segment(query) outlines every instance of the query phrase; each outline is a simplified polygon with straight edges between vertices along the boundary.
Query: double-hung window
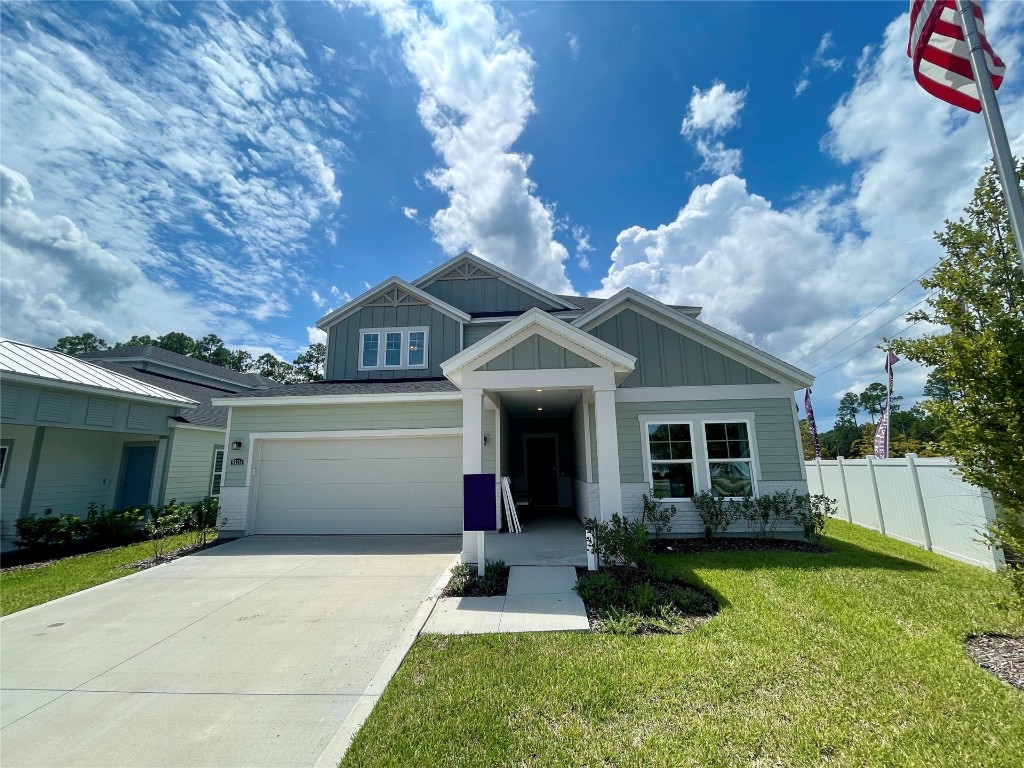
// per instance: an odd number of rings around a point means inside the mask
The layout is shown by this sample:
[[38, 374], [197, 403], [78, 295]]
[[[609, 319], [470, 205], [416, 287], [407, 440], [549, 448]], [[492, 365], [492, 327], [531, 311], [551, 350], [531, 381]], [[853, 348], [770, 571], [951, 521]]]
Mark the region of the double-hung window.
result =
[[647, 434], [653, 492], [654, 498], [690, 498], [694, 492], [694, 462], [691, 423], [648, 423]]
[[737, 497], [753, 494], [753, 471], [748, 424], [744, 422], [705, 422], [703, 426], [711, 490], [716, 496]]
[[359, 359], [359, 370], [426, 368], [428, 364], [427, 344], [429, 331], [427, 327], [418, 328], [360, 329]]

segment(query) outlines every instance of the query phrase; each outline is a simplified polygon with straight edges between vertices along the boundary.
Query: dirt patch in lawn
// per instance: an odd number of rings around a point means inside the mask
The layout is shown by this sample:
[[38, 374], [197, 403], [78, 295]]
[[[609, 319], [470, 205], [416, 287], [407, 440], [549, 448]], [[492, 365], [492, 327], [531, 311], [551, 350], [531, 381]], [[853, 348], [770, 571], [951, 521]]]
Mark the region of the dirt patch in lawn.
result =
[[965, 645], [967, 652], [977, 664], [1001, 681], [1018, 689], [1024, 691], [1024, 637], [987, 634], [968, 638]]
[[832, 553], [831, 549], [822, 545], [802, 540], [743, 537], [719, 537], [708, 541], [703, 538], [664, 538], [651, 542], [652, 552], [669, 554], [690, 554], [725, 551], [756, 551], [779, 550], [821, 554]]

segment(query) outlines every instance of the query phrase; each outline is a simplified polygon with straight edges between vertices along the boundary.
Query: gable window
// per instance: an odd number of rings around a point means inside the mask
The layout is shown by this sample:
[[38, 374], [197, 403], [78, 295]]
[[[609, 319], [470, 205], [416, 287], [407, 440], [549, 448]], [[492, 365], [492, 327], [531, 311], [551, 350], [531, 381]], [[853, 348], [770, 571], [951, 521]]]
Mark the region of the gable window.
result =
[[694, 478], [694, 461], [691, 428], [690, 423], [650, 423], [646, 426], [650, 460], [651, 482], [654, 498], [684, 499], [692, 497], [695, 489]]
[[711, 491], [716, 495], [728, 497], [738, 497], [753, 494], [752, 461], [747, 422], [707, 422], [703, 424]]
[[211, 480], [210, 491], [209, 496], [220, 496], [221, 488], [223, 474], [224, 456], [224, 450], [218, 447], [214, 452], [213, 466]]
[[426, 368], [428, 364], [427, 348], [429, 329], [425, 328], [360, 329], [360, 347], [359, 370]]

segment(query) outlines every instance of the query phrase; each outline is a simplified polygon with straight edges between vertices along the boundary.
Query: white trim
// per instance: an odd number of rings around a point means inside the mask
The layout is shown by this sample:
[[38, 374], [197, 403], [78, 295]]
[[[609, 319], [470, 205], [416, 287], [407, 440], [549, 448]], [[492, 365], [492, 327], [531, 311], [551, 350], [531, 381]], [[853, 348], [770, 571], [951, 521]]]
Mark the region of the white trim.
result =
[[750, 384], [742, 385], [679, 386], [673, 387], [622, 387], [617, 390], [616, 397], [617, 402], [674, 402], [687, 401], [720, 400], [773, 399], [779, 398], [793, 401], [793, 389], [787, 384]]
[[506, 371], [473, 371], [463, 374], [460, 382], [461, 386], [489, 390], [494, 389], [504, 391], [526, 390], [538, 388], [584, 389], [596, 386], [614, 388], [616, 378], [611, 370], [604, 368], [590, 368], [586, 369], [541, 369]]
[[[539, 335], [558, 345], [603, 368], [610, 368], [624, 377], [634, 369], [636, 358], [536, 308], [532, 308], [512, 322], [505, 325], [442, 363], [442, 373], [458, 385], [464, 371], [476, 369], [533, 335]], [[557, 369], [561, 370], [584, 371], [589, 369]]]
[[614, 396], [615, 390], [609, 387], [595, 387], [594, 392], [599, 491], [600, 519], [605, 522], [611, 521], [612, 517], [622, 512], [621, 478], [618, 446], [617, 415]]
[[327, 395], [260, 397], [215, 398], [211, 400], [212, 405], [232, 407], [236, 406], [255, 407], [302, 405], [329, 405], [379, 403], [421, 402], [442, 401], [455, 401], [461, 399], [461, 393], [457, 391], [448, 392], [360, 394], [338, 395]]
[[466, 313], [440, 300], [417, 287], [396, 276], [392, 277], [373, 287], [341, 307], [327, 314], [316, 322], [316, 326], [320, 329], [326, 331], [332, 326], [363, 308], [363, 304], [375, 297], [381, 292], [392, 286], [398, 287], [459, 322], [469, 322], [470, 316]]
[[202, 431], [209, 431], [221, 433], [225, 432], [223, 427], [215, 427], [200, 425], [195, 425], [187, 423], [175, 421], [169, 417], [168, 422], [168, 426], [175, 429], [188, 429]]
[[[628, 308], [683, 335], [773, 378], [779, 378], [794, 384], [793, 389], [811, 386], [814, 380], [812, 375], [715, 328], [667, 306], [631, 288], [625, 288], [614, 296], [576, 319], [572, 324], [585, 331], [591, 330], [599, 321], [603, 321]], [[627, 302], [634, 306], [626, 307]]]
[[496, 278], [500, 278], [529, 294], [546, 301], [555, 306], [559, 306], [573, 310], [580, 310], [578, 306], [518, 277], [483, 259], [468, 251], [464, 251], [414, 281], [414, 286], [421, 287], [428, 284], [436, 279], [442, 274], [454, 268], [463, 261], [469, 261], [482, 270], [492, 273]]
[[[8, 370], [0, 370], [0, 381], [5, 382], [15, 381], [21, 383], [39, 386], [85, 393], [98, 394], [109, 397], [119, 397], [125, 399], [142, 401], [167, 405], [184, 408], [195, 408], [199, 402], [168, 392], [174, 399], [110, 388], [98, 385], [90, 385], [31, 375]], [[153, 385], [152, 389], [159, 389]]]
[[[395, 370], [421, 370], [429, 367], [429, 352], [430, 330], [429, 326], [406, 326], [389, 328], [360, 328], [358, 349], [357, 370], [362, 371]], [[410, 335], [421, 331], [424, 335], [423, 350], [423, 363], [415, 365], [408, 363], [410, 348]], [[378, 339], [376, 365], [368, 366], [364, 364], [363, 353], [364, 337], [369, 335], [376, 335]], [[398, 365], [387, 365], [386, 360], [386, 344], [388, 335], [400, 335], [399, 348], [400, 359]]]
[[[482, 317], [473, 318], [469, 321], [468, 325], [480, 325], [495, 324], [500, 325], [508, 323], [518, 319], [522, 313], [498, 316]], [[563, 321], [569, 321], [577, 318], [581, 313], [577, 310], [555, 310], [554, 316]]]
[[589, 409], [590, 404], [586, 399], [582, 398], [578, 401], [583, 410], [583, 422], [584, 438], [585, 442], [584, 447], [585, 459], [586, 463], [585, 470], [585, 480], [588, 484], [593, 482], [593, 465], [592, 458]]
[[[710, 469], [706, 443], [705, 423], [746, 423], [750, 450], [752, 493], [757, 496], [761, 473], [757, 443], [755, 414], [751, 412], [735, 412], [737, 413], [669, 414], [639, 414], [637, 418], [640, 424], [641, 437], [645, 476], [648, 486], [652, 485], [651, 459], [649, 449], [648, 424], [691, 424], [691, 440], [694, 462], [694, 493], [711, 488]], [[678, 498], [660, 500], [667, 502], [686, 502], [690, 499]], [[699, 431], [701, 440], [696, 440], [693, 431]]]
[[463, 407], [462, 411], [463, 427], [459, 430], [462, 435], [463, 449], [462, 454], [463, 474], [480, 474], [483, 470], [483, 420], [484, 402], [483, 391], [479, 389], [468, 389], [463, 391]]

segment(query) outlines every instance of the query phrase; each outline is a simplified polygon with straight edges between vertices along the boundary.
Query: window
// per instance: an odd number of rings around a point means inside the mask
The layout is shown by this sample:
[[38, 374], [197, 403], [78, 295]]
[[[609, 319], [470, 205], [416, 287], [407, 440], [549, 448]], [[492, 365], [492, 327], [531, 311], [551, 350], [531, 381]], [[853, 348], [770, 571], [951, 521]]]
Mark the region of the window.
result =
[[359, 370], [411, 368], [426, 368], [428, 364], [427, 356], [428, 328], [375, 329], [361, 329], [360, 334], [360, 347]]
[[210, 496], [219, 496], [221, 490], [221, 486], [223, 474], [224, 456], [224, 450], [221, 448], [215, 448], [214, 453], [213, 465], [210, 489]]
[[753, 494], [752, 461], [747, 422], [733, 422], [715, 423], [709, 422], [703, 424], [711, 491], [718, 496], [736, 497]]
[[13, 440], [5, 440], [0, 445], [0, 487], [4, 486], [6, 482], [6, 474], [10, 459], [12, 448], [13, 450]]
[[692, 497], [695, 489], [694, 478], [694, 463], [690, 423], [649, 423], [647, 427], [647, 433], [653, 494], [655, 498], [666, 498], [679, 499]]

